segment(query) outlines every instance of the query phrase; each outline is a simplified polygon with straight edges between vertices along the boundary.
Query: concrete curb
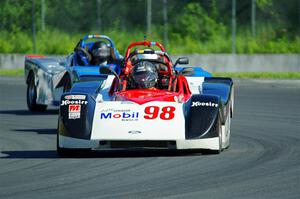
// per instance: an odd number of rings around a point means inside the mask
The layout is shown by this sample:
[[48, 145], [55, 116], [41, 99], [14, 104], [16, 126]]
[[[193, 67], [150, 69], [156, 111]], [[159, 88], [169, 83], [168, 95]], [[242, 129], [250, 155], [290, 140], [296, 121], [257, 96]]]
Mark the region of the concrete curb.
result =
[[[179, 57], [189, 57], [190, 66], [199, 66], [210, 72], [300, 72], [300, 54], [257, 54], [249, 55], [237, 54], [239, 55], [231, 54], [192, 54], [188, 55], [177, 55], [171, 56], [174, 62]], [[24, 66], [25, 55], [19, 54], [0, 54], [0, 70], [5, 68], [9, 69], [18, 68], [23, 68]], [[61, 58], [65, 56], [51, 56], [52, 57], [57, 57]]]

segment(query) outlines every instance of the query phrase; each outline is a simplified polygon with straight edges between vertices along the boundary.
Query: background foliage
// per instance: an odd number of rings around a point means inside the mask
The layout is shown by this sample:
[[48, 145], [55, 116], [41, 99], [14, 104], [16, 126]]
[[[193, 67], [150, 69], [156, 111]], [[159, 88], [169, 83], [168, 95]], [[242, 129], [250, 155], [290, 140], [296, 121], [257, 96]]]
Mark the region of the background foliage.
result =
[[[133, 0], [129, 1], [119, 0], [101, 0], [101, 9], [97, 11], [97, 0], [45, 0], [45, 30], [41, 31], [41, 0], [0, 0], [0, 53], [33, 53], [32, 25], [34, 12], [37, 34], [37, 53], [46, 54], [65, 54], [70, 52], [81, 37], [86, 34], [99, 33], [108, 35], [113, 39], [122, 53], [130, 42], [141, 40], [146, 33], [146, 0]], [[231, 0], [168, 0], [168, 30], [169, 42], [167, 46], [169, 52], [174, 54], [183, 53], [231, 53]], [[256, 0], [256, 33], [255, 38], [251, 33], [251, 0], [237, 0], [237, 36], [236, 41], [237, 53], [300, 53], [300, 21], [299, 0]], [[163, 42], [163, 0], [152, 0], [152, 32], [147, 39]], [[98, 25], [98, 16], [101, 20], [101, 31]], [[33, 11], [33, 1], [35, 6]]]

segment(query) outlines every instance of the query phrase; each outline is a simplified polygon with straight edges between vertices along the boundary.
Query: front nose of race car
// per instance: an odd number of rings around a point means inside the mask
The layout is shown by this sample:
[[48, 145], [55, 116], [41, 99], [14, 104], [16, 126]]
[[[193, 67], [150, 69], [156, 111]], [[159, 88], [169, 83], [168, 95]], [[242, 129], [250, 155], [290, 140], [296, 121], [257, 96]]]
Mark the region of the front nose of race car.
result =
[[121, 102], [115, 101], [113, 102], [97, 103], [94, 115], [91, 139], [108, 140], [176, 140], [185, 138], [185, 126], [183, 110], [183, 104], [172, 102], [151, 102], [140, 105], [133, 102]]
[[[63, 94], [60, 107], [58, 135], [58, 143], [59, 147], [70, 148], [82, 148], [103, 149], [105, 150], [115, 148], [119, 149], [138, 148], [147, 148], [184, 149], [201, 148], [216, 149], [219, 147], [217, 134], [212, 131], [217, 120], [218, 108], [217, 109], [218, 97], [213, 102], [212, 98], [193, 98], [190, 103], [184, 103], [154, 101], [140, 104], [130, 101], [103, 101], [95, 99], [88, 95], [76, 93], [70, 94]], [[204, 115], [211, 115], [211, 121], [200, 119], [207, 117]], [[211, 138], [206, 136], [204, 140], [202, 135], [205, 131]], [[189, 109], [196, 109], [191, 111], [188, 113]], [[209, 102], [203, 100], [210, 100]]]

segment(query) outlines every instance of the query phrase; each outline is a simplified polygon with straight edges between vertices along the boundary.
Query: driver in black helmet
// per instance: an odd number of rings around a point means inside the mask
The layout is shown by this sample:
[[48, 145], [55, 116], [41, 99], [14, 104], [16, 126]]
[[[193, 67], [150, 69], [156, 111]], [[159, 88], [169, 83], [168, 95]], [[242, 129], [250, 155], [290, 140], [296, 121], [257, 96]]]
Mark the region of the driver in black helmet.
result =
[[135, 88], [139, 88], [146, 89], [153, 88], [156, 86], [158, 77], [158, 73], [156, 68], [154, 64], [148, 61], [141, 61], [134, 65], [132, 72], [132, 76], [133, 82]]
[[91, 49], [91, 53], [92, 57], [90, 65], [106, 65], [110, 56], [110, 48], [106, 43], [102, 41], [99, 41], [94, 43]]

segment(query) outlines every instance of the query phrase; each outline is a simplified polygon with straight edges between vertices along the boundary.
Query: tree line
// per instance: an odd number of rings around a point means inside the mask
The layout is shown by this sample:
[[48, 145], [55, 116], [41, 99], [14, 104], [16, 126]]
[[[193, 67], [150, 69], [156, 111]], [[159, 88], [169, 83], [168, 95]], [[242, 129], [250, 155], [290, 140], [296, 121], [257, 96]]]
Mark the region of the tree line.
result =
[[[0, 39], [4, 37], [8, 33], [16, 34], [21, 32], [25, 34], [30, 38], [34, 25], [38, 33], [42, 30], [42, 25], [44, 22], [46, 31], [53, 31], [71, 35], [90, 33], [110, 33], [121, 32], [128, 36], [131, 32], [134, 35], [146, 34], [147, 8], [147, 0], [131, 0], [129, 1], [121, 0], [24, 0], [0, 0], [0, 30], [3, 34], [0, 35]], [[232, 0], [167, 0], [168, 32], [170, 40], [170, 45], [183, 39], [188, 43], [194, 41], [201, 42], [202, 46], [223, 37], [230, 40], [231, 31], [232, 13]], [[300, 30], [300, 0], [255, 0], [255, 23], [257, 34], [250, 40], [281, 42], [298, 42]], [[236, 0], [236, 16], [237, 32], [240, 36], [251, 37], [251, 12], [253, 0]], [[151, 8], [152, 12], [151, 19], [151, 37], [162, 40], [164, 27], [163, 8], [164, 0], [152, 0]], [[222, 46], [216, 51], [222, 51]]]

